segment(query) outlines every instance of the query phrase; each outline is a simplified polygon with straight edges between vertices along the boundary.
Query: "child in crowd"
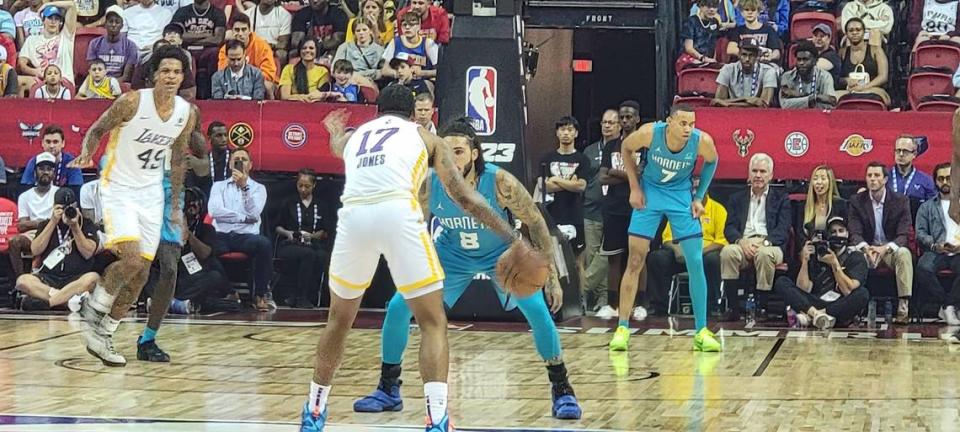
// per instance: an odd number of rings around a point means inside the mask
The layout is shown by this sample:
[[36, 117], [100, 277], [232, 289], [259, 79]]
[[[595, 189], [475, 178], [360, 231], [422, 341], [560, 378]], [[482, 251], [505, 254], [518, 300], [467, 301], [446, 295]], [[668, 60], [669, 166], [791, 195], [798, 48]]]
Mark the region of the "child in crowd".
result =
[[94, 99], [114, 99], [119, 96], [122, 92], [119, 81], [115, 78], [106, 75], [106, 63], [102, 60], [98, 58], [90, 61], [89, 65], [88, 74], [77, 93], [77, 100]]
[[335, 62], [333, 66], [333, 71], [334, 81], [326, 84], [321, 87], [321, 91], [327, 93], [327, 100], [356, 103], [366, 102], [360, 90], [360, 85], [353, 79], [354, 75], [354, 69], [352, 64], [349, 60], [341, 59]]
[[70, 90], [62, 85], [62, 76], [60, 68], [58, 66], [51, 64], [44, 69], [43, 78], [43, 85], [35, 90], [33, 97], [39, 99], [55, 99], [70, 100], [72, 97]]
[[389, 67], [397, 71], [397, 78], [394, 83], [406, 86], [413, 92], [415, 96], [422, 93], [432, 93], [429, 87], [423, 79], [415, 79], [412, 68], [402, 52], [389, 61]]

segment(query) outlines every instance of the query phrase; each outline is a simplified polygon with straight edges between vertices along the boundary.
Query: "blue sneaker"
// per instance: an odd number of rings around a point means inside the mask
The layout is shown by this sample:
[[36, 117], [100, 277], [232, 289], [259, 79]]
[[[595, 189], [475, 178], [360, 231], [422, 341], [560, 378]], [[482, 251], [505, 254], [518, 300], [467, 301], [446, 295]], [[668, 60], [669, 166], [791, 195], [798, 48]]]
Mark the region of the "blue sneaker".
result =
[[426, 421], [427, 422], [425, 432], [455, 432], [454, 428], [451, 421], [449, 419], [449, 414], [445, 414], [442, 420], [438, 424], [433, 424], [428, 414]]
[[327, 417], [327, 410], [326, 407], [322, 413], [314, 413], [309, 410], [309, 402], [305, 402], [302, 412], [300, 432], [319, 432], [323, 431]]
[[570, 394], [566, 394], [558, 397], [555, 397], [553, 401], [552, 414], [556, 419], [571, 420], [580, 419], [582, 414], [581, 408], [575, 396]]
[[401, 411], [403, 408], [403, 402], [400, 393], [400, 384], [386, 384], [382, 382], [375, 391], [370, 395], [355, 401], [353, 406], [354, 412], [363, 412], [372, 413], [388, 411]]

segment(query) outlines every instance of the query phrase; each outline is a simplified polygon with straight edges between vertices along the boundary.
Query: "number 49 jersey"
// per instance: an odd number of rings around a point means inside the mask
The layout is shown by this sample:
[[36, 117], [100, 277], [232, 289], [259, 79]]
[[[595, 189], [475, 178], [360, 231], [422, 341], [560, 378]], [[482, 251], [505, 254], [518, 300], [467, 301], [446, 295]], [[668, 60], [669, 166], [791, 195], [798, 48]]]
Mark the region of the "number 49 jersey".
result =
[[696, 164], [701, 133], [699, 129], [693, 129], [690, 137], [682, 150], [676, 153], [670, 150], [666, 141], [666, 123], [657, 121], [654, 125], [653, 137], [647, 155], [647, 161], [642, 173], [644, 184], [667, 190], [682, 191], [689, 192], [692, 187], [692, 174]]
[[364, 124], [355, 130], [344, 147], [343, 158], [345, 165], [345, 185], [341, 200], [345, 204], [369, 204], [394, 199], [414, 199], [428, 171], [428, 153], [416, 123], [391, 115], [385, 115]]
[[135, 188], [150, 186], [160, 186], [165, 170], [169, 170], [170, 149], [185, 127], [189, 119], [191, 107], [189, 102], [178, 96], [174, 96], [174, 108], [170, 117], [165, 123], [158, 114], [153, 96], [153, 89], [139, 90], [139, 106], [132, 119], [111, 131], [105, 154], [107, 158], [102, 177], [103, 185], [115, 184]]
[[[495, 233], [466, 212], [447, 194], [437, 175], [434, 172], [431, 176], [430, 193], [430, 211], [440, 222], [442, 229], [435, 242], [442, 258], [447, 253], [474, 259], [490, 258], [494, 262], [509, 246]], [[496, 191], [496, 173], [501, 168], [486, 162], [483, 172], [477, 180], [477, 190], [500, 217], [507, 221], [507, 211], [499, 204]]]

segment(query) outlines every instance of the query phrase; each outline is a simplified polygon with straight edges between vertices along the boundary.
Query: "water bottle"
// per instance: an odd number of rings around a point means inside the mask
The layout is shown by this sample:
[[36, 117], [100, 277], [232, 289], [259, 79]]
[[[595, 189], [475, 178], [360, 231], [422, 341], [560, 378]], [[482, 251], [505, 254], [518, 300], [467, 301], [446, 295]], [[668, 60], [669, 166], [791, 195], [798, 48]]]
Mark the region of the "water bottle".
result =
[[755, 298], [753, 293], [750, 293], [746, 300], [746, 305], [747, 323], [754, 323], [756, 320], [756, 303]]
[[867, 321], [867, 329], [875, 329], [876, 327], [877, 310], [876, 309], [876, 299], [871, 299], [868, 304]]
[[797, 321], [797, 316], [794, 310], [788, 305], [786, 308], [786, 317], [789, 328], [798, 328]]

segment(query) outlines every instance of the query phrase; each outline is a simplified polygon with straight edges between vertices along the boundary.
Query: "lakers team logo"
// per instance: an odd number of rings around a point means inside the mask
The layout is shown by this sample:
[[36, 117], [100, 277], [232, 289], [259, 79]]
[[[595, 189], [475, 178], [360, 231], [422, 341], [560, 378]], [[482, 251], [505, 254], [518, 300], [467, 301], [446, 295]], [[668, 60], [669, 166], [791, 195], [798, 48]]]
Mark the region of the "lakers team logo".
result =
[[796, 157], [800, 157], [806, 154], [809, 149], [809, 139], [803, 132], [791, 132], [786, 138], [784, 144], [785, 151], [791, 156]]
[[228, 132], [228, 140], [230, 144], [238, 148], [244, 148], [251, 144], [254, 138], [253, 128], [249, 124], [242, 122], [238, 122], [231, 126]]
[[872, 151], [873, 147], [872, 139], [868, 139], [858, 134], [852, 134], [846, 138], [840, 146], [839, 150], [845, 152], [850, 156], [857, 157]]
[[303, 147], [307, 141], [307, 133], [306, 128], [302, 125], [297, 123], [293, 123], [287, 125], [282, 134], [282, 139], [285, 145], [292, 149], [297, 149]]
[[734, 142], [737, 146], [737, 152], [740, 157], [743, 158], [748, 154], [749, 148], [755, 139], [755, 132], [747, 128], [745, 134], [741, 129], [737, 129], [733, 132], [732, 137]]

